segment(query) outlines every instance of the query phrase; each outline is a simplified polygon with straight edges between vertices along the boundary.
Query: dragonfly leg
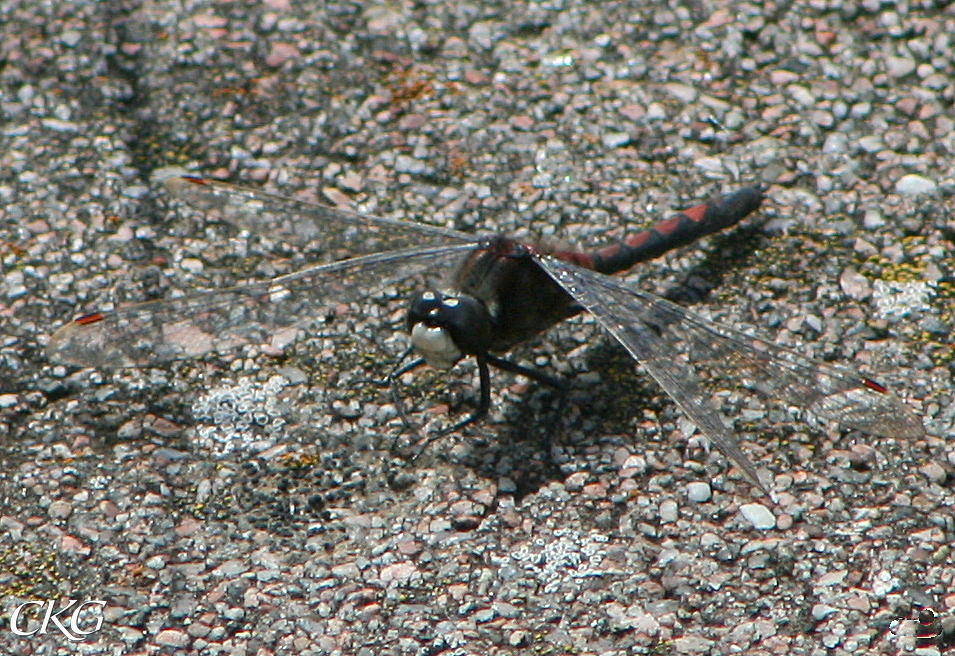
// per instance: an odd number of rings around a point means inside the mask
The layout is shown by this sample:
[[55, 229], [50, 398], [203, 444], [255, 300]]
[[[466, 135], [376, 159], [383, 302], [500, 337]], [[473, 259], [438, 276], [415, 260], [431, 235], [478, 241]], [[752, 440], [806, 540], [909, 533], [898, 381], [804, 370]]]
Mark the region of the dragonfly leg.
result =
[[557, 377], [549, 375], [541, 371], [520, 365], [509, 360], [488, 354], [486, 357], [487, 363], [499, 369], [527, 377], [537, 382], [559, 390], [566, 388], [566, 382]]
[[488, 355], [488, 363], [496, 368], [527, 377], [539, 383], [555, 389], [558, 396], [558, 405], [556, 410], [553, 414], [548, 429], [542, 435], [540, 446], [544, 453], [550, 454], [552, 445], [551, 437], [558, 430], [560, 420], [566, 407], [567, 397], [567, 382], [561, 378], [547, 374], [539, 370], [523, 366], [506, 359]]
[[394, 380], [426, 363], [423, 358], [418, 358], [402, 365], [403, 362], [414, 352], [414, 348], [410, 346], [401, 354], [394, 369], [388, 373], [385, 380], [391, 385]]
[[[417, 449], [412, 459], [419, 457], [424, 450], [436, 440], [461, 429], [484, 418], [489, 412], [491, 401], [490, 366], [512, 373], [520, 375], [557, 390], [559, 396], [557, 418], [561, 416], [566, 404], [566, 382], [562, 379], [490, 354], [475, 355], [478, 365], [480, 384], [480, 398], [478, 406], [470, 415], [426, 438]], [[423, 359], [417, 359], [399, 368], [391, 375], [396, 377], [408, 372], [424, 363]], [[405, 418], [403, 405], [392, 378], [392, 386], [395, 402], [403, 419]], [[548, 430], [545, 435], [542, 447], [548, 454], [550, 451], [550, 435], [554, 430]], [[410, 422], [406, 421], [406, 426], [410, 426]]]
[[373, 378], [365, 379], [361, 379], [357, 382], [371, 384], [380, 387], [390, 387], [394, 395], [396, 392], [396, 380], [406, 373], [415, 369], [425, 364], [424, 358], [419, 358], [406, 363], [403, 363], [413, 351], [413, 347], [408, 347], [398, 358], [392, 370], [387, 373], [382, 379]]
[[396, 434], [391, 450], [394, 451], [398, 440], [405, 431], [414, 431], [416, 427], [412, 423], [408, 417], [397, 383], [398, 379], [404, 374], [417, 368], [426, 363], [422, 357], [409, 362], [405, 362], [413, 352], [414, 348], [408, 347], [399, 357], [391, 370], [381, 379], [373, 378], [360, 380], [357, 382], [389, 388], [392, 401], [396, 408], [397, 413], [402, 422], [403, 426]]
[[418, 458], [428, 446], [438, 439], [461, 429], [470, 424], [478, 421], [485, 417], [489, 411], [491, 402], [489, 360], [487, 355], [475, 355], [479, 370], [480, 386], [480, 399], [478, 407], [470, 415], [426, 438], [413, 455], [412, 459]]
[[374, 382], [381, 386], [388, 386], [390, 390], [392, 401], [402, 422], [403, 428], [396, 433], [391, 449], [394, 453], [397, 447], [398, 440], [405, 431], [414, 431], [416, 428], [408, 418], [404, 402], [397, 384], [398, 379], [405, 374], [425, 364], [425, 359], [417, 358], [409, 362], [402, 364], [413, 352], [413, 348], [409, 347], [401, 355], [392, 371], [387, 374], [384, 380]]

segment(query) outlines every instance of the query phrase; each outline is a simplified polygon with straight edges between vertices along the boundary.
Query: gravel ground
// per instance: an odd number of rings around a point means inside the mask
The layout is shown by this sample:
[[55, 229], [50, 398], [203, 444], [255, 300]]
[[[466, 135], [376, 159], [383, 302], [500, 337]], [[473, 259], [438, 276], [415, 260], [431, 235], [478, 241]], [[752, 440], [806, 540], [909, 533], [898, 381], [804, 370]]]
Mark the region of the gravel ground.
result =
[[[6, 0], [0, 8], [0, 273], [0, 605], [0, 652], [17, 654], [850, 654], [939, 653], [955, 639], [918, 640], [913, 612], [932, 605], [943, 628], [954, 622], [955, 441], [951, 348], [955, 166], [955, 12], [943, 2], [633, 3], [542, 2], [480, 3], [100, 2]], [[400, 288], [329, 309], [306, 339], [282, 349], [265, 347], [153, 369], [82, 370], [49, 364], [42, 349], [53, 329], [81, 311], [294, 270], [310, 257], [261, 236], [229, 233], [169, 204], [154, 174], [170, 167], [390, 216], [473, 230], [529, 231], [584, 244], [604, 243], [673, 210], [758, 180], [771, 184], [765, 209], [739, 227], [638, 268], [633, 282], [656, 291], [687, 289], [702, 314], [768, 335], [822, 359], [854, 363], [899, 390], [923, 419], [929, 436], [908, 443], [809, 425], [780, 408], [754, 406], [736, 419], [743, 447], [772, 484], [779, 506], [770, 504], [716, 453], [708, 453], [664, 394], [587, 317], [571, 320], [515, 353], [518, 360], [569, 376], [570, 402], [554, 432], [554, 397], [520, 378], [495, 373], [495, 410], [487, 423], [439, 440], [413, 463], [391, 454], [402, 423], [390, 393], [366, 382], [385, 373], [403, 347]], [[447, 375], [421, 370], [401, 381], [411, 422], [442, 422], [474, 401], [474, 369], [463, 365]], [[11, 628], [11, 615], [25, 600], [87, 601], [80, 629], [103, 623], [78, 643], [35, 619]]]

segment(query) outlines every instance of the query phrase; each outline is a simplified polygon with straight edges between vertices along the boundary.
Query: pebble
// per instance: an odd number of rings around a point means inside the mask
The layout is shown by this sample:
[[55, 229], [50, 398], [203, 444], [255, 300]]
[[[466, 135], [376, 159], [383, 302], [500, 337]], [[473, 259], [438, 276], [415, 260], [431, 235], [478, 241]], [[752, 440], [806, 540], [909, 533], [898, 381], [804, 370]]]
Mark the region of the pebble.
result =
[[625, 132], [610, 132], [608, 133], [604, 133], [601, 138], [605, 148], [612, 149], [627, 145], [631, 139], [629, 134]]
[[621, 466], [621, 470], [626, 470], [629, 475], [642, 475], [648, 470], [648, 464], [644, 456], [637, 454], [632, 454], [625, 459]]
[[886, 68], [888, 73], [891, 77], [898, 78], [904, 77], [915, 71], [917, 65], [914, 59], [907, 57], [895, 57], [891, 56], [886, 58]]
[[55, 118], [43, 118], [40, 122], [43, 127], [56, 132], [63, 133], [74, 133], [79, 131], [80, 129], [79, 125], [74, 122]]
[[157, 555], [150, 558], [146, 560], [145, 565], [150, 568], [158, 570], [165, 568], [166, 564], [165, 557]]
[[395, 162], [394, 169], [398, 172], [407, 173], [416, 175], [424, 172], [426, 168], [426, 163], [419, 159], [406, 155], [399, 155]]
[[665, 106], [657, 102], [653, 102], [648, 105], [645, 116], [646, 120], [651, 121], [657, 121], [666, 119], [668, 115]]
[[661, 502], [659, 512], [661, 521], [664, 523], [671, 523], [676, 521], [679, 516], [678, 504], [673, 499], [668, 499]]
[[77, 46], [82, 39], [83, 33], [77, 30], [66, 30], [60, 34], [59, 40], [68, 47], [73, 48]]
[[266, 56], [265, 62], [268, 66], [279, 67], [288, 60], [298, 58], [301, 54], [296, 46], [292, 43], [272, 42], [270, 51]]
[[51, 518], [56, 519], [66, 519], [72, 512], [72, 506], [69, 502], [61, 500], [53, 501], [48, 508], [48, 513]]
[[812, 608], [812, 615], [815, 620], [821, 622], [831, 615], [837, 612], [837, 609], [831, 606], [824, 604], [815, 604]]
[[204, 264], [199, 258], [184, 258], [180, 263], [180, 267], [184, 270], [194, 274], [198, 274], [202, 272], [204, 268]]
[[716, 641], [697, 636], [685, 636], [673, 639], [673, 646], [676, 652], [682, 654], [702, 654], [709, 653]]
[[528, 646], [532, 638], [532, 633], [526, 630], [517, 630], [511, 632], [508, 637], [508, 644], [512, 647], [521, 647]]
[[566, 478], [563, 483], [565, 488], [569, 491], [578, 491], [582, 490], [590, 475], [586, 472], [575, 472]]
[[905, 195], [936, 194], [938, 191], [938, 186], [936, 182], [926, 177], [914, 174], [907, 174], [898, 180], [895, 186], [896, 193]]
[[848, 570], [843, 569], [827, 572], [818, 578], [817, 585], [822, 586], [833, 586], [841, 584], [846, 578], [848, 574]]
[[829, 135], [823, 143], [822, 152], [826, 154], [839, 154], [848, 152], [849, 148], [849, 140], [846, 135], [839, 133], [834, 133]]
[[182, 648], [188, 646], [190, 638], [186, 632], [174, 629], [163, 629], [155, 637], [156, 643], [165, 646]]
[[689, 105], [696, 101], [698, 96], [698, 91], [694, 86], [678, 83], [667, 83], [664, 87], [667, 92], [682, 103]]
[[711, 486], [705, 482], [692, 482], [687, 484], [687, 496], [690, 501], [697, 503], [702, 503], [710, 500], [712, 496]]
[[725, 168], [723, 160], [718, 157], [700, 157], [693, 163], [703, 171], [712, 174], [725, 174]]
[[933, 461], [925, 464], [918, 470], [932, 482], [941, 485], [947, 480], [947, 472], [941, 465]]
[[[863, 228], [870, 231], [874, 230], [885, 224], [885, 219], [879, 210], [875, 208], [867, 208], [863, 217]], [[869, 244], [867, 250], [872, 254], [878, 252]]]
[[874, 135], [868, 135], [858, 138], [855, 142], [863, 151], [870, 153], [874, 153], [884, 149], [885, 145], [881, 137]]
[[418, 571], [414, 564], [409, 562], [401, 562], [386, 566], [381, 569], [379, 577], [382, 582], [387, 584], [393, 581], [398, 582], [406, 582], [416, 575]]
[[740, 506], [740, 512], [745, 519], [755, 528], [759, 530], [769, 530], [775, 528], [776, 524], [776, 519], [772, 512], [764, 505], [756, 503], [751, 503]]
[[839, 281], [840, 287], [845, 294], [850, 298], [856, 300], [864, 300], [870, 297], [872, 293], [872, 289], [868, 279], [853, 268], [847, 267], [840, 276]]

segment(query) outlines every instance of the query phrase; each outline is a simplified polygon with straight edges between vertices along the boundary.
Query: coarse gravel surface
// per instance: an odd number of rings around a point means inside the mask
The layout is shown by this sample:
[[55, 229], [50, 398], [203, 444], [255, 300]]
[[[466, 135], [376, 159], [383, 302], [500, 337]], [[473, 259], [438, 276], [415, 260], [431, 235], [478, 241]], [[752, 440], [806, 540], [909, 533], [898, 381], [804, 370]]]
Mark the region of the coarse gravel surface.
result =
[[[952, 354], [955, 179], [955, 14], [949, 3], [803, 0], [787, 3], [521, 1], [424, 3], [4, 0], [0, 13], [0, 654], [456, 655], [475, 654], [932, 654], [955, 651], [955, 415]], [[303, 338], [155, 368], [110, 370], [70, 368], [47, 361], [43, 348], [55, 328], [82, 312], [293, 271], [311, 256], [263, 235], [231, 232], [171, 203], [156, 179], [172, 169], [389, 216], [472, 231], [501, 230], [596, 246], [724, 191], [759, 182], [769, 185], [763, 210], [739, 226], [636, 268], [632, 284], [674, 295], [709, 318], [761, 333], [818, 358], [858, 367], [896, 390], [923, 420], [927, 437], [902, 442], [803, 421], [796, 408], [754, 405], [734, 418], [742, 445], [773, 489], [775, 506], [699, 438], [667, 397], [588, 317], [574, 318], [513, 353], [517, 360], [569, 378], [569, 402], [556, 421], [554, 393], [497, 371], [490, 420], [438, 440], [414, 461], [402, 419], [431, 426], [461, 416], [475, 400], [475, 367], [413, 372], [400, 380], [401, 406], [377, 384], [401, 354], [404, 288], [389, 288], [327, 309]], [[83, 601], [73, 637], [23, 603]], [[912, 617], [927, 605], [936, 617], [922, 629]]]

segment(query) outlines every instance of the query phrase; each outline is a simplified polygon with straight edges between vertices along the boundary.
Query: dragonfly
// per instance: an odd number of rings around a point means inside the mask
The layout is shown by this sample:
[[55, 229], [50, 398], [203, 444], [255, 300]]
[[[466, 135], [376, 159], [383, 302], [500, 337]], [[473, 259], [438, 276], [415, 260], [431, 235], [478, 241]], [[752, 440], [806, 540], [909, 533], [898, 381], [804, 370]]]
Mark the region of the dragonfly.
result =
[[687, 209], [611, 245], [592, 251], [555, 248], [498, 234], [477, 235], [411, 221], [389, 219], [195, 177], [171, 177], [163, 183], [173, 197], [210, 218], [289, 242], [315, 244], [329, 259], [285, 275], [173, 298], [156, 300], [80, 316], [57, 330], [46, 346], [50, 361], [92, 367], [154, 366], [160, 363], [267, 342], [279, 330], [304, 327], [328, 305], [362, 300], [374, 289], [384, 289], [413, 280], [445, 279], [442, 285], [432, 283], [409, 301], [406, 324], [412, 349], [420, 355], [401, 372], [424, 364], [448, 370], [465, 358], [475, 358], [479, 376], [479, 401], [473, 414], [451, 427], [456, 430], [487, 415], [491, 402], [491, 367], [553, 385], [555, 378], [504, 357], [512, 347], [583, 311], [589, 312], [642, 366], [693, 424], [760, 489], [766, 490], [719, 407], [728, 390], [740, 388], [792, 405], [817, 417], [876, 436], [909, 439], [925, 434], [919, 418], [883, 385], [849, 368], [819, 362], [768, 340], [708, 320], [685, 308], [611, 275], [735, 224], [760, 208], [765, 190], [760, 186], [747, 187]]

